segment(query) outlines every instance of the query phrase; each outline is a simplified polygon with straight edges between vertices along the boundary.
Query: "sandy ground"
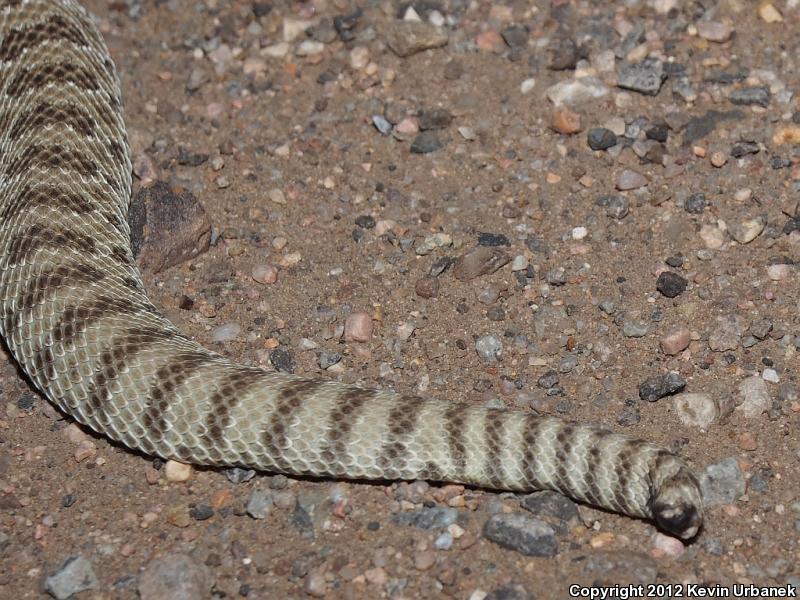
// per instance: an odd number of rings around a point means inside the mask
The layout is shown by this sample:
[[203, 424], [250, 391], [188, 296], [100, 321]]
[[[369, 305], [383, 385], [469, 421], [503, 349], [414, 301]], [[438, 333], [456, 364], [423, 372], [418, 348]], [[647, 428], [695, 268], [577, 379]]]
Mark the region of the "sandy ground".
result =
[[[164, 272], [144, 274], [153, 300], [180, 328], [206, 345], [248, 363], [267, 366], [275, 347], [288, 351], [297, 373], [599, 422], [680, 451], [699, 474], [721, 462], [728, 466], [716, 492], [728, 498], [708, 508], [702, 535], [685, 547], [645, 522], [581, 507], [576, 518], [555, 520], [556, 555], [531, 557], [488, 540], [481, 533], [490, 514], [524, 511], [519, 496], [452, 487], [297, 480], [261, 475], [237, 484], [219, 470], [195, 470], [188, 483], [168, 482], [160, 463], [115, 446], [58, 414], [24, 381], [9, 356], [0, 361], [0, 597], [36, 599], [70, 556], [88, 561], [97, 580], [75, 598], [197, 597], [246, 598], [567, 598], [571, 583], [800, 585], [800, 406], [798, 381], [800, 232], [792, 230], [800, 193], [800, 118], [798, 114], [800, 11], [796, 2], [774, 4], [779, 16], [739, 1], [668, 4], [562, 3], [423, 2], [414, 5], [422, 21], [442, 21], [448, 44], [403, 57], [389, 47], [408, 5], [366, 1], [358, 18], [336, 20], [357, 8], [346, 2], [91, 2], [122, 78], [137, 183], [159, 179], [192, 192], [207, 210], [215, 237], [209, 252]], [[436, 268], [479, 244], [494, 243], [513, 260], [498, 270], [464, 282]], [[620, 67], [649, 55], [663, 61], [666, 80], [654, 96], [616, 87]], [[640, 384], [670, 371], [678, 372], [697, 407], [710, 410], [710, 424], [669, 396], [652, 403], [639, 400]], [[579, 75], [595, 76], [604, 95], [554, 110], [551, 87]], [[426, 529], [397, 523], [395, 515], [450, 505], [458, 514], [450, 528]], [[149, 595], [160, 567], [180, 553], [189, 558], [165, 570], [185, 574], [184, 595]], [[352, 313], [370, 314], [374, 331], [369, 342], [344, 341], [341, 328]], [[617, 144], [605, 151], [588, 148], [587, 133], [597, 127], [620, 128]], [[689, 285], [671, 299], [656, 288], [663, 270], [675, 271]], [[247, 514], [246, 505], [261, 490], [276, 502], [262, 520]], [[475, 344], [486, 335], [504, 346], [498, 361], [479, 356]], [[689, 337], [686, 348], [665, 355], [662, 341], [681, 328]], [[728, 98], [734, 90], [767, 87], [766, 105], [757, 91], [737, 105]], [[429, 153], [411, 152], [412, 143], [431, 143], [431, 135], [442, 146]], [[342, 359], [323, 370], [320, 355]], [[256, 281], [275, 268], [276, 282]], [[416, 139], [420, 124], [434, 133]]]

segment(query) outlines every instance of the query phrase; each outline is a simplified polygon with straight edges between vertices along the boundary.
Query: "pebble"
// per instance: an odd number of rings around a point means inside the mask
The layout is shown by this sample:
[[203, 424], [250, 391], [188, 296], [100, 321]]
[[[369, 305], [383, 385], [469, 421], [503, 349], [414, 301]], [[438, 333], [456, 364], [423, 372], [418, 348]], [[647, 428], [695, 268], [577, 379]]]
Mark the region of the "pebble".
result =
[[617, 141], [617, 135], [609, 129], [602, 127], [590, 129], [587, 134], [587, 143], [590, 148], [595, 151], [606, 150], [616, 145]]
[[394, 514], [391, 519], [392, 522], [401, 525], [411, 526], [426, 530], [435, 529], [443, 529], [455, 523], [458, 517], [458, 511], [454, 508], [437, 506], [414, 511]]
[[271, 493], [265, 490], [253, 490], [248, 500], [246, 507], [246, 511], [249, 516], [255, 519], [264, 519], [269, 513], [273, 505], [273, 499]]
[[791, 265], [780, 263], [782, 264], [777, 264], [769, 265], [766, 270], [768, 278], [773, 281], [781, 281], [786, 279], [790, 277], [792, 269]]
[[241, 325], [234, 323], [228, 323], [214, 328], [211, 333], [211, 339], [215, 342], [226, 342], [234, 340], [239, 336], [242, 331]]
[[656, 283], [656, 289], [663, 295], [668, 298], [674, 298], [681, 294], [686, 288], [688, 284], [688, 280], [678, 274], [671, 271], [663, 271], [659, 276]]
[[254, 281], [264, 284], [274, 284], [277, 280], [278, 269], [271, 265], [261, 264], [253, 267], [251, 274]]
[[761, 234], [765, 227], [767, 222], [767, 215], [759, 215], [759, 216], [735, 222], [729, 226], [729, 230], [732, 237], [741, 244], [746, 244], [752, 241]]
[[469, 600], [534, 600], [534, 595], [529, 592], [522, 584], [516, 583], [512, 583], [496, 588], [487, 594], [480, 590], [476, 590], [470, 595]]
[[560, 521], [565, 522], [574, 521], [578, 519], [578, 508], [576, 503], [562, 494], [551, 491], [539, 491], [524, 496], [521, 501], [521, 506], [536, 515], [552, 517]]
[[502, 342], [496, 337], [492, 335], [486, 335], [478, 338], [475, 344], [476, 351], [479, 357], [489, 362], [497, 362], [500, 356], [502, 356], [503, 346]]
[[618, 87], [649, 95], [657, 95], [663, 83], [667, 76], [661, 61], [653, 58], [648, 58], [640, 62], [623, 65], [618, 72]]
[[388, 135], [391, 131], [393, 126], [387, 119], [380, 115], [373, 115], [372, 120], [373, 125], [380, 133], [384, 135]]
[[387, 33], [387, 44], [392, 51], [400, 57], [404, 58], [425, 50], [442, 47], [448, 43], [449, 39], [447, 33], [438, 27], [423, 22], [413, 21], [393, 21], [391, 27]]
[[571, 232], [571, 236], [573, 240], [582, 240], [586, 238], [588, 234], [588, 229], [582, 225], [577, 227], [573, 228]]
[[433, 298], [438, 296], [440, 284], [438, 278], [428, 275], [417, 280], [415, 287], [415, 293], [422, 298]]
[[436, 563], [436, 554], [431, 550], [422, 550], [414, 553], [413, 558], [414, 567], [418, 570], [425, 571], [431, 568]]
[[646, 323], [638, 321], [626, 321], [623, 325], [622, 332], [625, 337], [636, 338], [644, 337], [649, 333], [650, 329], [649, 325]]
[[[783, 22], [783, 16], [771, 2], [767, 1], [768, 2], [761, 2], [758, 7], [757, 11], [760, 18], [765, 22], [769, 24], [779, 23]], [[794, 4], [795, 8], [797, 5], [795, 2]]]
[[679, 539], [664, 534], [660, 532], [656, 532], [653, 537], [653, 545], [654, 555], [661, 555], [673, 557], [677, 557], [681, 555], [685, 552], [685, 546]]
[[419, 133], [413, 141], [410, 147], [410, 152], [414, 154], [425, 154], [433, 152], [442, 148], [442, 143], [435, 130], [427, 130]]
[[598, 99], [608, 95], [610, 89], [596, 77], [590, 76], [562, 81], [548, 88], [545, 93], [548, 98], [556, 106], [563, 105], [567, 105], [571, 106]]
[[553, 109], [551, 117], [551, 128], [559, 133], [566, 134], [574, 134], [580, 132], [582, 129], [580, 114], [576, 113], [565, 106], [558, 106]]
[[370, 315], [359, 311], [348, 316], [345, 322], [344, 335], [346, 341], [367, 342], [372, 338], [373, 330], [372, 320]]
[[732, 91], [729, 95], [728, 98], [731, 103], [737, 105], [757, 105], [765, 108], [769, 106], [770, 100], [770, 92], [768, 86], [756, 86], [754, 87], [748, 87]]
[[710, 225], [706, 224], [701, 227], [699, 235], [706, 248], [711, 249], [719, 249], [724, 245], [725, 239], [724, 232], [715, 225]]
[[666, 396], [674, 394], [683, 390], [687, 381], [676, 372], [668, 372], [667, 374], [648, 377], [639, 387], [639, 396], [643, 401], [654, 402]]
[[762, 414], [770, 409], [772, 405], [772, 400], [766, 384], [763, 378], [757, 375], [753, 375], [740, 382], [738, 390], [742, 401], [736, 410], [740, 410], [745, 417], [750, 419], [759, 417]]
[[695, 193], [688, 196], [684, 202], [684, 211], [691, 214], [701, 214], [704, 212], [706, 205], [706, 199], [704, 193]]
[[138, 589], [141, 600], [195, 600], [209, 597], [214, 581], [214, 575], [209, 567], [185, 554], [179, 553], [168, 553], [152, 560], [139, 575], [139, 584]]
[[738, 326], [735, 319], [721, 317], [717, 317], [718, 326], [709, 334], [709, 346], [713, 351], [720, 352], [735, 350], [739, 347], [741, 336]]
[[166, 480], [173, 483], [183, 483], [187, 481], [191, 478], [193, 469], [192, 466], [184, 463], [173, 460], [168, 460], [163, 467]]
[[597, 205], [605, 208], [606, 215], [610, 218], [620, 220], [625, 218], [629, 212], [629, 200], [625, 196], [619, 195], [604, 195], [595, 200], [595, 205]]
[[520, 93], [524, 95], [530, 93], [534, 89], [536, 81], [535, 78], [527, 78], [521, 82], [520, 87]]
[[660, 347], [662, 352], [667, 355], [675, 355], [681, 352], [687, 348], [691, 341], [691, 334], [687, 327], [681, 327], [672, 331], [660, 339]]
[[735, 457], [729, 457], [716, 464], [708, 465], [700, 477], [700, 484], [704, 502], [706, 506], [711, 506], [723, 504], [731, 504], [745, 494], [746, 484], [744, 476]]
[[499, 248], [486, 246], [477, 246], [459, 257], [455, 262], [452, 271], [454, 276], [460, 281], [467, 282], [479, 276], [493, 273], [499, 269], [510, 261], [510, 256], [505, 252]]
[[648, 181], [644, 176], [637, 172], [629, 169], [625, 169], [616, 177], [616, 189], [623, 191], [637, 189], [647, 185]]
[[719, 417], [719, 412], [718, 407], [710, 395], [703, 393], [683, 393], [675, 396], [673, 400], [675, 411], [680, 421], [683, 425], [706, 429]]
[[529, 556], [551, 557], [556, 555], [558, 550], [554, 530], [551, 525], [540, 519], [517, 513], [494, 515], [487, 520], [483, 529], [483, 537], [503, 547], [520, 553]]
[[44, 583], [45, 590], [52, 596], [58, 600], [65, 600], [82, 591], [93, 589], [99, 585], [91, 563], [82, 555], [68, 557], [58, 570], [52, 575], [45, 578]]
[[454, 539], [453, 534], [449, 531], [447, 531], [442, 533], [435, 539], [434, 544], [435, 548], [439, 550], [449, 550], [453, 547]]
[[710, 156], [710, 161], [712, 165], [717, 168], [721, 168], [723, 166], [727, 163], [728, 158], [726, 154], [720, 151], [714, 151]]
[[731, 37], [732, 33], [732, 29], [730, 25], [726, 23], [715, 21], [700, 21], [696, 23], [696, 28], [699, 36], [706, 40], [718, 43], [722, 43], [728, 41]]
[[478, 34], [475, 39], [475, 44], [479, 50], [499, 54], [505, 51], [507, 47], [504, 39], [499, 32], [489, 29]]

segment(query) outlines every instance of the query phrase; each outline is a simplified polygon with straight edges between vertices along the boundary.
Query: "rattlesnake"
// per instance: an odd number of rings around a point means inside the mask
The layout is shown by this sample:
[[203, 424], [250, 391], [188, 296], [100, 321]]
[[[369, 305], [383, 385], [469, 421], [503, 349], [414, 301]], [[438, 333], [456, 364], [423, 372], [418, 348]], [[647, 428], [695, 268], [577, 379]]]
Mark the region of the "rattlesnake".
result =
[[511, 410], [497, 410], [321, 381], [237, 365], [190, 340], [159, 314], [148, 299], [132, 255], [127, 214], [131, 188], [131, 164], [123, 119], [120, 87], [107, 48], [87, 12], [72, 0], [0, 0], [0, 331], [16, 360], [35, 385], [60, 409], [96, 431], [143, 453], [201, 465], [240, 466], [288, 474], [371, 480], [428, 479], [509, 491], [557, 490], [576, 499], [617, 512], [655, 520], [660, 527], [683, 538], [693, 538], [702, 524], [703, 508], [697, 480], [679, 457], [650, 443], [594, 427]]

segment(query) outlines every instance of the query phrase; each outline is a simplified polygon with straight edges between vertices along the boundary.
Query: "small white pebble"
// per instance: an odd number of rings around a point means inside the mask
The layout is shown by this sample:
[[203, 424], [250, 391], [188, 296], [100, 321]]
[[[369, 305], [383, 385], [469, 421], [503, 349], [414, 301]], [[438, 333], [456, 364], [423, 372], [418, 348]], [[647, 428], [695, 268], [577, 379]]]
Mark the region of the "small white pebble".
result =
[[188, 481], [192, 474], [192, 466], [187, 464], [172, 460], [168, 460], [164, 467], [164, 473], [167, 480], [168, 481], [176, 483], [180, 483]]
[[535, 85], [535, 78], [526, 78], [520, 85], [520, 92], [523, 94], [528, 94], [534, 89]]
[[762, 373], [762, 378], [766, 381], [774, 383], [780, 383], [780, 378], [778, 374], [774, 369], [770, 368], [766, 368]]
[[587, 227], [579, 226], [572, 229], [572, 238], [575, 240], [581, 240], [585, 238], [588, 234]]

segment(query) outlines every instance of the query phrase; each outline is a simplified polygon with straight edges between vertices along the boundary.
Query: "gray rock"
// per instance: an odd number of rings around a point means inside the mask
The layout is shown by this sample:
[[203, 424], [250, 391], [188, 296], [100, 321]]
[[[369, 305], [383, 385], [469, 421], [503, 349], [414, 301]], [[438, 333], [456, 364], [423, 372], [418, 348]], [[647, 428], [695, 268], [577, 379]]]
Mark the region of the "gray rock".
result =
[[495, 363], [502, 354], [503, 346], [502, 342], [496, 337], [492, 335], [486, 335], [479, 337], [475, 344], [477, 354], [484, 360]]
[[713, 351], [722, 352], [737, 349], [739, 345], [741, 336], [738, 325], [735, 318], [730, 318], [720, 317], [718, 320], [718, 326], [709, 336], [709, 346]]
[[757, 86], [744, 88], [732, 91], [728, 98], [731, 103], [737, 105], [756, 105], [764, 107], [768, 107], [770, 102], [770, 92], [768, 87], [764, 86]]
[[684, 209], [687, 213], [694, 214], [703, 214], [706, 204], [706, 199], [704, 193], [694, 193], [687, 197], [684, 203]]
[[593, 585], [613, 585], [623, 581], [635, 584], [647, 585], [655, 582], [658, 572], [658, 567], [654, 559], [645, 554], [626, 550], [610, 550], [592, 552], [583, 563], [582, 567], [585, 574], [590, 577]]
[[410, 152], [416, 154], [425, 154], [433, 152], [441, 148], [442, 147], [442, 143], [434, 130], [426, 130], [419, 133], [410, 146]]
[[746, 483], [743, 474], [735, 457], [730, 457], [718, 463], [707, 466], [700, 478], [700, 484], [704, 502], [706, 506], [710, 506], [722, 504], [732, 504], [746, 492]]
[[636, 338], [643, 337], [649, 333], [650, 329], [648, 324], [640, 321], [626, 321], [623, 325], [622, 332], [625, 337]]
[[538, 556], [551, 557], [556, 555], [558, 550], [553, 527], [543, 520], [516, 513], [511, 514], [497, 514], [488, 519], [483, 530], [484, 537], [508, 549], [516, 551], [528, 556]]
[[458, 516], [458, 512], [455, 508], [445, 507], [432, 507], [414, 511], [394, 514], [391, 519], [393, 523], [425, 529], [438, 529], [447, 527], [456, 522]]
[[381, 115], [373, 115], [372, 120], [373, 124], [378, 131], [383, 135], [387, 135], [391, 132], [392, 128], [392, 124]]
[[755, 217], [734, 222], [729, 225], [729, 230], [733, 238], [741, 244], [745, 244], [749, 243], [759, 236], [764, 229], [767, 223], [767, 218], [766, 214], [762, 214]]
[[540, 491], [526, 495], [521, 502], [522, 507], [538, 516], [549, 516], [565, 522], [578, 519], [578, 514], [577, 505], [572, 500], [561, 494], [551, 491]]
[[454, 276], [459, 280], [464, 282], [469, 281], [479, 276], [493, 273], [509, 262], [511, 258], [508, 253], [496, 247], [478, 246], [460, 256], [455, 262], [452, 271]]
[[668, 372], [668, 374], [651, 376], [644, 381], [639, 387], [639, 396], [643, 401], [654, 402], [661, 398], [680, 392], [686, 386], [686, 382], [677, 372]]
[[334, 351], [324, 349], [320, 352], [319, 359], [319, 364], [321, 369], [327, 369], [332, 366], [340, 362], [343, 357], [342, 353]]
[[653, 58], [649, 58], [637, 63], [623, 65], [618, 72], [618, 87], [649, 95], [657, 95], [667, 76], [665, 72], [661, 61]]
[[52, 575], [46, 578], [44, 582], [45, 589], [50, 595], [59, 600], [65, 600], [73, 595], [83, 591], [96, 588], [99, 584], [90, 562], [82, 556], [78, 555], [67, 558], [60, 568]]
[[750, 419], [757, 418], [772, 407], [772, 399], [765, 381], [756, 374], [743, 380], [739, 386], [739, 393], [741, 397], [741, 403], [737, 408], [745, 417]]
[[615, 184], [618, 190], [624, 191], [636, 189], [646, 186], [648, 182], [644, 176], [637, 172], [629, 169], [625, 169], [617, 176]]
[[152, 560], [141, 574], [139, 578], [139, 592], [141, 600], [197, 600], [210, 597], [210, 591], [214, 583], [214, 577], [211, 569], [204, 564], [185, 554], [177, 553], [163, 556]]
[[254, 490], [249, 497], [246, 509], [247, 514], [254, 519], [264, 519], [269, 513], [273, 505], [273, 499], [271, 493], [265, 490]]
[[234, 467], [225, 470], [225, 475], [230, 482], [238, 485], [252, 479], [255, 475], [256, 471], [252, 469], [246, 469], [238, 467]]

